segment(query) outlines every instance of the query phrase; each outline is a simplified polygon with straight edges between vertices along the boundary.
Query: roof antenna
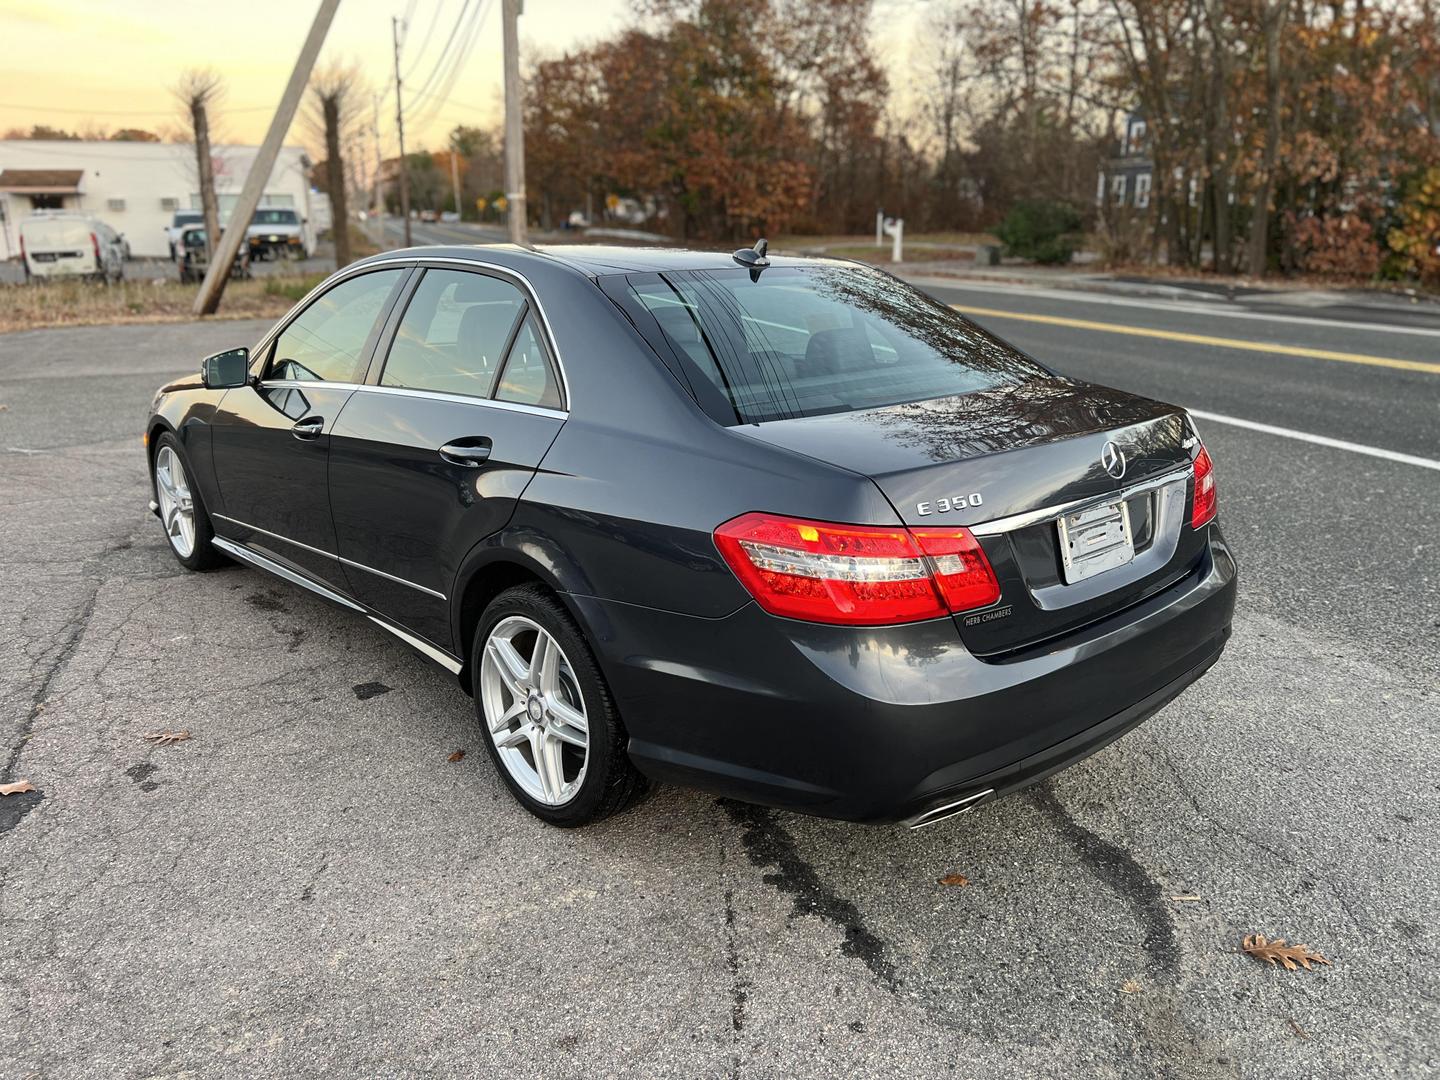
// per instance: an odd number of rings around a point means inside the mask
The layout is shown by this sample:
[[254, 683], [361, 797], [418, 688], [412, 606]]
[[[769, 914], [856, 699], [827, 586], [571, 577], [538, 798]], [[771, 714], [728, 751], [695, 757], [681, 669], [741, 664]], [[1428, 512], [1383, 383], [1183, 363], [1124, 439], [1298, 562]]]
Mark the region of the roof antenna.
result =
[[752, 271], [752, 277], [758, 277], [758, 271], [770, 266], [770, 262], [767, 256], [768, 246], [767, 240], [763, 237], [758, 239], [752, 248], [741, 248], [732, 253], [732, 257], [736, 262]]

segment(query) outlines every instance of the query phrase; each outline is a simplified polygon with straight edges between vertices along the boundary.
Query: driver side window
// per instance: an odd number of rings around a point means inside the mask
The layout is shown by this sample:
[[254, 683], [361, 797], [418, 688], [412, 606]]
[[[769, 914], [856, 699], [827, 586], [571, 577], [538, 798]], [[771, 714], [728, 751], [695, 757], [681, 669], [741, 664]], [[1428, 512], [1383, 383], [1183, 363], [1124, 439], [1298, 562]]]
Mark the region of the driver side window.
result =
[[364, 274], [342, 281], [313, 302], [280, 333], [273, 346], [266, 380], [352, 382], [358, 377], [365, 347], [393, 289], [406, 273], [406, 269], [393, 269]]

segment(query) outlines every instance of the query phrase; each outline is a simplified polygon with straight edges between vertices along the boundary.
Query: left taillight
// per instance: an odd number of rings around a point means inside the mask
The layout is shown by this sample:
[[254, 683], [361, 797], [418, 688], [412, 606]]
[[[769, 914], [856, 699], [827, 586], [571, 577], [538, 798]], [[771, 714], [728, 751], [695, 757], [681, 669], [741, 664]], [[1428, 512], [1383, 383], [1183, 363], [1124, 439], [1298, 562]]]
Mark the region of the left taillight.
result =
[[1194, 493], [1191, 526], [1197, 529], [1207, 524], [1215, 518], [1217, 510], [1217, 495], [1213, 464], [1207, 450], [1202, 444], [1198, 454], [1193, 463], [1194, 485]]
[[761, 607], [772, 614], [809, 621], [846, 625], [881, 625], [925, 620], [988, 605], [999, 599], [999, 586], [978, 542], [967, 529], [924, 529], [846, 525], [761, 513], [747, 513], [718, 527], [714, 539], [722, 557]]

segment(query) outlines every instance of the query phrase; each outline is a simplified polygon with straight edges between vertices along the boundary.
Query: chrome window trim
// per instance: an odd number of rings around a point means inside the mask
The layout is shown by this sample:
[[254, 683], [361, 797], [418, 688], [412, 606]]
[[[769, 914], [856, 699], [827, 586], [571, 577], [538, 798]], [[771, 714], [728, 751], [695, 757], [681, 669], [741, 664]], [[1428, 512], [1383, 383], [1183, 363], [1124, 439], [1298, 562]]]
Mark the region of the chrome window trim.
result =
[[[353, 276], [375, 270], [393, 267], [415, 268], [434, 263], [491, 271], [501, 276], [507, 276], [520, 283], [532, 308], [539, 313], [548, 350], [556, 365], [564, 407], [554, 411], [565, 415], [573, 409], [569, 379], [548, 314], [535, 286], [521, 271], [479, 259], [468, 259], [445, 256], [412, 255], [353, 265], [336, 272], [318, 284], [266, 333], [252, 351], [252, 357], [261, 358], [279, 333], [323, 291]], [[480, 399], [454, 395], [464, 400], [481, 400], [493, 403], [494, 399]], [[335, 387], [359, 384], [323, 383]], [[286, 381], [264, 382], [266, 386]]]
[[339, 556], [335, 553], [325, 551], [229, 516], [216, 513], [212, 516], [291, 545], [298, 547], [317, 555], [340, 562], [341, 564], [359, 569], [407, 586], [442, 600], [448, 599], [445, 594], [408, 580], [374, 568], [362, 563]]
[[364, 608], [348, 598], [242, 545], [221, 537], [213, 537], [211, 543], [223, 552], [315, 593], [324, 598], [358, 612], [364, 612]]
[[567, 411], [476, 396], [410, 388], [367, 384], [328, 382], [316, 380], [274, 380], [261, 383], [261, 387], [285, 389], [313, 389], [319, 387], [460, 403], [501, 409], [563, 420], [568, 419]]
[[423, 639], [388, 622], [372, 614], [368, 614], [369, 620], [411, 646], [431, 660], [457, 675], [461, 672], [463, 665], [461, 661]]
[[1092, 506], [1121, 501], [1165, 486], [1180, 480], [1188, 480], [1193, 472], [1193, 463], [1116, 491], [1096, 496], [1091, 496], [969, 526], [969, 530], [976, 536], [989, 536], [1003, 534], [1056, 518], [1063, 514]]

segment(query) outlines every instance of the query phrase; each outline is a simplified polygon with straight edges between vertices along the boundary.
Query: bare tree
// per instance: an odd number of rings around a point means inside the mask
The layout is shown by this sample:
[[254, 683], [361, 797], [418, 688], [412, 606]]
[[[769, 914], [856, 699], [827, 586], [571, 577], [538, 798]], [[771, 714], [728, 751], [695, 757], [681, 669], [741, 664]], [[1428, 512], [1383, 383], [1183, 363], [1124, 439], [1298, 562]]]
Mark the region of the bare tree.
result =
[[210, 131], [209, 107], [217, 104], [223, 93], [223, 83], [219, 74], [209, 69], [190, 69], [183, 74], [173, 91], [185, 111], [196, 154], [198, 182], [207, 239], [207, 251], [213, 253], [219, 238], [219, 212], [215, 186]]
[[348, 184], [342, 148], [363, 118], [362, 109], [367, 95], [357, 66], [333, 63], [312, 75], [310, 87], [312, 97], [309, 122], [317, 134], [323, 133], [326, 150], [326, 183], [331, 206], [331, 226], [337, 269], [346, 265], [352, 260], [349, 230]]

